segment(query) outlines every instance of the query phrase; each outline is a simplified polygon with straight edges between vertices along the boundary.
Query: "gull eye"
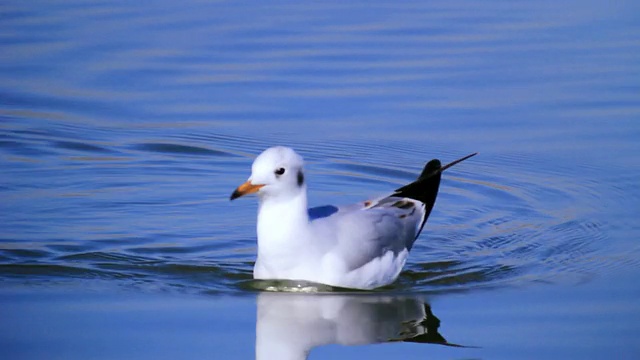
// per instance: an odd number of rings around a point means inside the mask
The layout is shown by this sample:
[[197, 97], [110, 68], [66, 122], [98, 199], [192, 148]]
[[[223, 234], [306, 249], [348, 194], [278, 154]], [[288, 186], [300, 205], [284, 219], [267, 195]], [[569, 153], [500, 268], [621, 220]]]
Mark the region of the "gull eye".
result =
[[281, 167], [281, 168], [276, 169], [275, 172], [276, 175], [283, 175], [285, 173], [285, 169]]

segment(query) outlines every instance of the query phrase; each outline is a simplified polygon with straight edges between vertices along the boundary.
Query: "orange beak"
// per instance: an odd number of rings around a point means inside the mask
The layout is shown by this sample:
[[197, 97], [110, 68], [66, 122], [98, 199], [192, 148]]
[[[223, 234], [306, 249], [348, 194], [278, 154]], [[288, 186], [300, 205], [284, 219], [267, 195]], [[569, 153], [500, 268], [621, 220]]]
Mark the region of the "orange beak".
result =
[[233, 200], [242, 196], [256, 192], [265, 185], [263, 184], [256, 185], [252, 184], [248, 181], [239, 186], [232, 194], [230, 197], [230, 200]]

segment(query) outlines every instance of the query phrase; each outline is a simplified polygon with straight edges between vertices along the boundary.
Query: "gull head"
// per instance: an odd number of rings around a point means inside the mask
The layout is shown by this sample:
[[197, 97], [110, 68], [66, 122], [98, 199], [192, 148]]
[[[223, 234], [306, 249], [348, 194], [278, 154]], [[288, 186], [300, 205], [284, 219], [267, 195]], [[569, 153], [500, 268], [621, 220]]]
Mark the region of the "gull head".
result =
[[270, 198], [283, 198], [294, 197], [305, 190], [305, 181], [303, 173], [303, 158], [290, 148], [281, 146], [275, 146], [267, 149], [258, 156], [253, 162], [251, 175], [248, 180], [237, 188], [231, 195], [230, 200], [252, 193], [257, 193], [261, 199]]

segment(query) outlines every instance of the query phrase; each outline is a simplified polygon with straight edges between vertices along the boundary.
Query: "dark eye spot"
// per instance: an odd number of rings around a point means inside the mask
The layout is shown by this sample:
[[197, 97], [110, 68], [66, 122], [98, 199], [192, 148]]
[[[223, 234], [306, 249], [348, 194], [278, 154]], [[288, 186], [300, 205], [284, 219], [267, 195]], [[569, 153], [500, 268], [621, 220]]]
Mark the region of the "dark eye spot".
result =
[[302, 171], [299, 170], [297, 174], [297, 182], [298, 186], [302, 186], [304, 183], [304, 176], [302, 172]]
[[281, 167], [281, 168], [276, 169], [275, 172], [276, 175], [283, 175], [285, 173], [285, 169]]

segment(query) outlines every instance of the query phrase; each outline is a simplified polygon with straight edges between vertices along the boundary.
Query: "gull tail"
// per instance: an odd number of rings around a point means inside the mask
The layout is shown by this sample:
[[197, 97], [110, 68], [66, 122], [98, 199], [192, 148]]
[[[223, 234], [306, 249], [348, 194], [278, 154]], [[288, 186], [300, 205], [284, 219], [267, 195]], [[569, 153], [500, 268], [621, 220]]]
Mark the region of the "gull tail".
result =
[[422, 202], [425, 206], [422, 222], [416, 235], [416, 239], [422, 230], [432, 210], [436, 200], [443, 171], [465, 160], [477, 155], [477, 153], [473, 153], [464, 157], [454, 161], [444, 166], [443, 167], [438, 159], [433, 159], [427, 163], [417, 180], [409, 184], [395, 190], [393, 196], [409, 198]]

